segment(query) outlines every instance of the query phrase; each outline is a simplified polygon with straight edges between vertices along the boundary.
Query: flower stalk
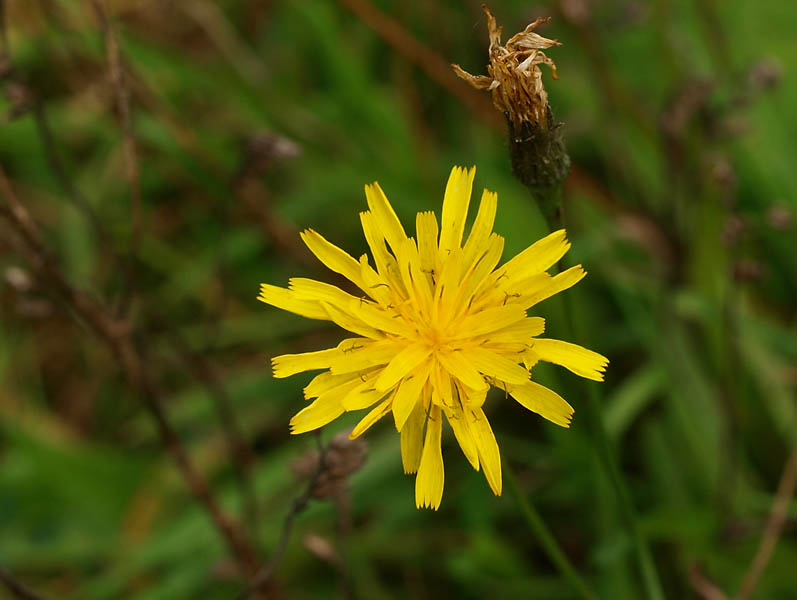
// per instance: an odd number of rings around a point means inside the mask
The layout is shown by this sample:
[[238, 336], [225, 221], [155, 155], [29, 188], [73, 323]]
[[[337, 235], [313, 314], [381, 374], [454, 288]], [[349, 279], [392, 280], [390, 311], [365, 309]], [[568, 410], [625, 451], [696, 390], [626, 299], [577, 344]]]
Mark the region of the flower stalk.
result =
[[[475, 88], [491, 91], [495, 107], [506, 116], [509, 130], [509, 152], [513, 173], [531, 192], [540, 211], [552, 232], [566, 227], [562, 202], [563, 186], [570, 169], [570, 161], [563, 135], [563, 123], [555, 121], [542, 80], [541, 63], [551, 68], [553, 78], [557, 79], [556, 64], [542, 51], [562, 44], [534, 33], [535, 28], [551, 19], [538, 19], [508, 40], [506, 46], [501, 46], [501, 29], [488, 9], [483, 7], [488, 17], [488, 29], [490, 38], [488, 76], [473, 76], [452, 64], [455, 72]], [[645, 590], [650, 600], [663, 600], [664, 596], [650, 551], [639, 528], [634, 507], [613, 449], [609, 442], [602, 415], [600, 394], [595, 386], [588, 385], [588, 420], [594, 445], [616, 495], [627, 531], [632, 540]], [[560, 551], [539, 517], [513, 481], [513, 490], [529, 527], [568, 580], [577, 585], [578, 581], [572, 579], [569, 562], [560, 563]], [[565, 328], [568, 338], [583, 339], [577, 332], [574, 315], [581, 314], [570, 298], [565, 297]]]

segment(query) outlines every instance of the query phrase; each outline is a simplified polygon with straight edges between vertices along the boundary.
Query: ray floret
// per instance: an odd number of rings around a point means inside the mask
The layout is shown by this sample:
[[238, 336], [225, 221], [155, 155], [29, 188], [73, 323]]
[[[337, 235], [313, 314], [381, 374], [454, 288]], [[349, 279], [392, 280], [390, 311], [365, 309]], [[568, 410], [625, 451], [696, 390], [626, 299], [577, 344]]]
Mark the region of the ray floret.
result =
[[599, 354], [566, 341], [538, 337], [545, 332], [545, 319], [527, 314], [534, 305], [576, 284], [586, 274], [580, 264], [552, 276], [547, 272], [570, 248], [564, 230], [553, 232], [499, 267], [504, 239], [492, 232], [498, 196], [485, 189], [472, 227], [465, 233], [475, 169], [453, 168], [446, 186], [440, 222], [432, 211], [417, 214], [415, 238], [408, 236], [387, 197], [377, 183], [365, 186], [368, 210], [359, 215], [374, 267], [366, 254], [358, 260], [310, 229], [301, 237], [313, 254], [328, 268], [351, 281], [362, 293], [355, 296], [327, 283], [301, 278], [290, 279], [287, 289], [263, 283], [258, 300], [308, 318], [331, 321], [351, 334], [334, 348], [274, 357], [272, 363], [275, 378], [310, 371], [322, 371], [303, 389], [308, 405], [291, 418], [290, 429], [295, 435], [325, 426], [346, 412], [368, 410], [350, 436], [357, 437], [390, 413], [399, 436], [404, 473], [416, 473], [415, 505], [437, 509], [441, 503], [444, 481], [442, 449], [443, 423], [447, 421], [459, 446], [474, 469], [481, 470], [495, 495], [502, 493], [501, 462], [497, 441], [483, 408], [489, 388], [497, 387], [527, 409], [564, 428], [569, 426], [574, 410], [560, 395], [532, 380], [532, 368], [539, 360], [559, 365], [584, 378], [601, 381], [609, 360]]

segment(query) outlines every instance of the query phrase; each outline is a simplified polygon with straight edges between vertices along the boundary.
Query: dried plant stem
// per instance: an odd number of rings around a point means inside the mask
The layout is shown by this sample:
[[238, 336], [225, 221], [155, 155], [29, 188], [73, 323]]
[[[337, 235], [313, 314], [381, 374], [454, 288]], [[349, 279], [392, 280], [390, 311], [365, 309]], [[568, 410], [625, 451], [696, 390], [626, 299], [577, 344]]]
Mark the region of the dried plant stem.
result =
[[[256, 526], [259, 521], [256, 495], [252, 480], [252, 469], [255, 458], [247, 442], [232, 408], [231, 400], [214, 367], [199, 354], [192, 351], [188, 344], [177, 331], [167, 329], [166, 333], [175, 351], [183, 362], [191, 371], [199, 382], [203, 384], [212, 399], [216, 414], [224, 431], [229, 452], [241, 491], [246, 519], [250, 526]], [[164, 319], [158, 319], [159, 322], [165, 324]]]
[[318, 465], [302, 494], [295, 499], [290, 510], [283, 520], [280, 536], [276, 547], [270, 559], [257, 570], [249, 585], [236, 596], [234, 600], [246, 600], [253, 594], [264, 589], [271, 579], [287, 548], [292, 532], [296, 517], [305, 510], [312, 496], [313, 491], [325, 467], [325, 462], [328, 446], [324, 446], [321, 437], [321, 429], [317, 429], [315, 433], [318, 450]]
[[425, 73], [429, 78], [456, 98], [483, 121], [497, 129], [501, 129], [501, 117], [492, 106], [490, 101], [477, 92], [472, 91], [458, 79], [452, 70], [449, 62], [432, 48], [422, 43], [398, 22], [375, 6], [370, 0], [339, 0], [337, 1], [357, 16], [398, 53]]
[[787, 519], [790, 500], [794, 496], [797, 485], [797, 445], [792, 451], [786, 462], [781, 476], [773, 505], [757, 551], [745, 576], [739, 593], [736, 597], [737, 600], [747, 600], [751, 597], [773, 554]]
[[556, 567], [581, 598], [585, 600], [597, 600], [597, 595], [590, 589], [574, 567], [533, 505], [528, 499], [526, 495], [521, 491], [515, 476], [507, 461], [503, 461], [503, 467], [504, 477], [509, 491], [517, 502], [524, 520], [531, 531], [543, 548], [545, 552]]
[[75, 288], [66, 278], [45, 246], [34, 222], [15, 194], [1, 166], [0, 169], [0, 192], [6, 199], [8, 207], [0, 205], [0, 217], [4, 218], [18, 237], [18, 250], [25, 255], [42, 284], [48, 287], [108, 347], [118, 362], [131, 388], [138, 392], [145, 407], [155, 422], [162, 442], [174, 460], [183, 479], [209, 515], [212, 521], [243, 569], [249, 571], [255, 567], [257, 558], [239, 526], [222, 509], [216, 500], [206, 479], [193, 463], [176, 432], [169, 422], [163, 405], [161, 393], [151, 377], [146, 355], [136, 340], [129, 324], [114, 317], [108, 308], [87, 294]]
[[15, 578], [0, 565], [0, 581], [12, 595], [20, 600], [46, 600], [44, 596], [34, 592]]
[[699, 565], [693, 565], [688, 572], [688, 576], [690, 583], [697, 594], [705, 600], [729, 600], [724, 591], [717, 586], [702, 574]]
[[124, 75], [117, 38], [108, 16], [103, 0], [92, 0], [92, 4], [99, 21], [105, 42], [110, 82], [113, 89], [122, 132], [125, 163], [125, 172], [130, 190], [131, 206], [131, 228], [129, 254], [127, 261], [125, 288], [120, 304], [120, 314], [125, 314], [135, 288], [136, 264], [141, 235], [141, 207], [140, 170], [137, 156], [136, 143], [133, 131], [128, 93], [124, 83]]

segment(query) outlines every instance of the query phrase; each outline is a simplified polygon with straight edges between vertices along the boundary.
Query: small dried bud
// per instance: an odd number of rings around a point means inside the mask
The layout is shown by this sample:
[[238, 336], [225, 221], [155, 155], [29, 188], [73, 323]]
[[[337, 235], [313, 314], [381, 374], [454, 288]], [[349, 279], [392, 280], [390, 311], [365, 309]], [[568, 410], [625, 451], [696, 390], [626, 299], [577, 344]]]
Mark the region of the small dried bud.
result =
[[748, 78], [749, 86], [755, 91], [764, 90], [769, 90], [777, 86], [781, 81], [783, 77], [782, 73], [783, 69], [780, 63], [773, 59], [769, 58], [756, 63], [750, 70], [748, 74]]
[[24, 115], [33, 108], [33, 95], [30, 89], [26, 86], [17, 82], [12, 82], [6, 85], [5, 94], [10, 105], [10, 109], [7, 114], [6, 119], [10, 122]]
[[[361, 439], [350, 440], [347, 432], [341, 432], [332, 438], [324, 455], [322, 465], [311, 494], [314, 498], [323, 499], [337, 496], [344, 490], [347, 483], [348, 476], [360, 469], [365, 461], [366, 442]], [[316, 451], [305, 453], [293, 466], [293, 471], [301, 477], [309, 478], [314, 476], [319, 467], [320, 454]]]
[[5, 55], [0, 54], [0, 79], [2, 79], [12, 72], [12, 64], [9, 58]]
[[733, 276], [736, 281], [756, 280], [761, 278], [764, 274], [764, 266], [759, 262], [752, 259], [741, 259], [733, 264]]
[[741, 216], [737, 214], [733, 214], [726, 220], [723, 231], [722, 237], [725, 244], [729, 246], [735, 245], [741, 238], [747, 229], [747, 224]]
[[767, 221], [772, 228], [783, 231], [788, 229], [792, 226], [793, 216], [790, 210], [786, 206], [778, 205], [776, 206], [772, 206], [767, 212]]
[[242, 141], [243, 149], [243, 155], [236, 181], [240, 181], [261, 175], [276, 164], [282, 161], [293, 159], [301, 155], [301, 147], [295, 142], [285, 137], [266, 131], [259, 131], [248, 136]]
[[550, 17], [537, 19], [521, 32], [513, 36], [507, 42], [505, 47], [501, 45], [502, 28], [498, 27], [495, 19], [484, 4], [483, 9], [487, 15], [490, 41], [489, 51], [490, 63], [487, 69], [490, 76], [473, 76], [455, 64], [452, 66], [457, 75], [476, 89], [491, 90], [494, 106], [503, 113], [507, 114], [515, 128], [519, 129], [523, 123], [538, 124], [543, 128], [548, 128], [548, 96], [542, 81], [542, 72], [539, 65], [545, 64], [551, 67], [553, 78], [557, 79], [556, 67], [553, 61], [542, 51], [556, 45], [562, 45], [558, 41], [545, 38], [533, 32], [537, 27], [549, 21]]
[[19, 267], [11, 266], [6, 269], [4, 273], [4, 279], [7, 285], [8, 285], [18, 292], [23, 293], [31, 291], [34, 286], [34, 281], [27, 271]]
[[729, 159], [723, 156], [724, 157], [718, 157], [714, 162], [711, 169], [711, 174], [712, 178], [717, 185], [724, 189], [733, 189], [736, 185], [736, 173]]

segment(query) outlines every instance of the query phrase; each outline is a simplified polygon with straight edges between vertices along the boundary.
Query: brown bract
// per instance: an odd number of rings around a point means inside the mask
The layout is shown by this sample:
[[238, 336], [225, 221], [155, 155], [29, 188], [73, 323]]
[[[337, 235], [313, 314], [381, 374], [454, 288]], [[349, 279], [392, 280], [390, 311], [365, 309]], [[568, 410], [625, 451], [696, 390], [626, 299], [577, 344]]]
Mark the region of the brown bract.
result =
[[544, 54], [543, 50], [559, 44], [560, 42], [543, 37], [534, 32], [537, 27], [549, 21], [550, 17], [537, 19], [526, 27], [524, 31], [516, 34], [508, 40], [505, 46], [501, 45], [502, 28], [498, 26], [488, 7], [482, 6], [488, 17], [488, 29], [490, 38], [488, 76], [475, 76], [468, 73], [456, 64], [452, 66], [457, 75], [477, 89], [490, 90], [495, 107], [508, 115], [517, 128], [525, 121], [533, 124], [537, 123], [543, 128], [547, 128], [547, 117], [548, 97], [542, 81], [542, 72], [539, 65], [546, 64], [551, 68], [553, 77], [557, 79], [556, 67], [553, 61]]

